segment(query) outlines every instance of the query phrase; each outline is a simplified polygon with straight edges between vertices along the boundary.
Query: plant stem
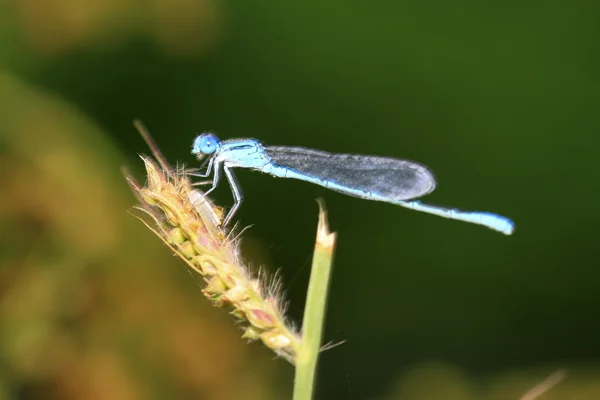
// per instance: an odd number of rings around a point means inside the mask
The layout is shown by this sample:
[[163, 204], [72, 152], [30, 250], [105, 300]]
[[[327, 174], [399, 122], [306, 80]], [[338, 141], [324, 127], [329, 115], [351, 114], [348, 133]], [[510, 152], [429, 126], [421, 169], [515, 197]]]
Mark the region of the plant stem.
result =
[[316, 377], [316, 369], [320, 350], [328, 290], [334, 251], [336, 235], [329, 231], [324, 203], [319, 200], [319, 220], [306, 303], [303, 320], [302, 333], [302, 339], [298, 351], [296, 365], [293, 400], [312, 400]]

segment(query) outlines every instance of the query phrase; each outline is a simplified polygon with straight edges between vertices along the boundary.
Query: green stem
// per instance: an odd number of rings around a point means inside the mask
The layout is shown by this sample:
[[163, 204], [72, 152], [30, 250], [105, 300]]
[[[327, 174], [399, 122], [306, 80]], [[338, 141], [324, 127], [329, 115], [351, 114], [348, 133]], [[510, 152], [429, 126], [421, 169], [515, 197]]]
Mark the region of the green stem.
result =
[[311, 400], [313, 396], [315, 383], [317, 363], [320, 351], [327, 297], [335, 244], [336, 234], [329, 231], [324, 204], [319, 200], [320, 209], [317, 235], [303, 320], [302, 333], [302, 338], [297, 354], [293, 400]]

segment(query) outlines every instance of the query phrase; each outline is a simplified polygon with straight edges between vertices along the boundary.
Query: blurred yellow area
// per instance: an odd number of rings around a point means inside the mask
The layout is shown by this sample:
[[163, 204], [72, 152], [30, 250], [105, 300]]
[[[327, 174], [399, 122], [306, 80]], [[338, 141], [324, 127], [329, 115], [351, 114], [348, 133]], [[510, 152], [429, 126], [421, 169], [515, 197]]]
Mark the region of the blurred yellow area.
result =
[[146, 34], [155, 39], [167, 53], [175, 55], [196, 55], [205, 51], [214, 45], [221, 29], [217, 11], [212, 0], [152, 0], [140, 2], [139, 0], [46, 0], [19, 0], [14, 2], [14, 9], [27, 42], [34, 51], [42, 55], [60, 55], [83, 45], [106, 45], [113, 46], [125, 41], [135, 34]]

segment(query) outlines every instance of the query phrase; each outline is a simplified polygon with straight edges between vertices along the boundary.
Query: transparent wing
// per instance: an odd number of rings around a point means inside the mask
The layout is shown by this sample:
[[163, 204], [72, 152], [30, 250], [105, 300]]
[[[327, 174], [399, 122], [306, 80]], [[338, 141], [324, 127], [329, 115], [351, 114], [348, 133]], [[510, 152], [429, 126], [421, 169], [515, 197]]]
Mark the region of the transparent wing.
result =
[[434, 190], [436, 185], [434, 175], [425, 167], [411, 161], [383, 157], [346, 154], [337, 154], [297, 147], [265, 146], [265, 151], [270, 158], [271, 163], [291, 170], [295, 172], [296, 178], [308, 181], [350, 195], [360, 197], [372, 197], [381, 200], [395, 201], [412, 199], [423, 196]]

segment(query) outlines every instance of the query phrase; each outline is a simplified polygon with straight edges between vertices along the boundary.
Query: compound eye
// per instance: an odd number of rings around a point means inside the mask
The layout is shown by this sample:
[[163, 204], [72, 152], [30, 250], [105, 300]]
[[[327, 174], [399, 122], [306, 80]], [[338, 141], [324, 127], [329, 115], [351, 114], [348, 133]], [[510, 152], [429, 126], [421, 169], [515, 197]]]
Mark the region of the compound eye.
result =
[[203, 133], [195, 139], [192, 151], [193, 154], [197, 154], [202, 153], [202, 154], [209, 155], [215, 152], [220, 143], [219, 138], [215, 135], [211, 133]]

